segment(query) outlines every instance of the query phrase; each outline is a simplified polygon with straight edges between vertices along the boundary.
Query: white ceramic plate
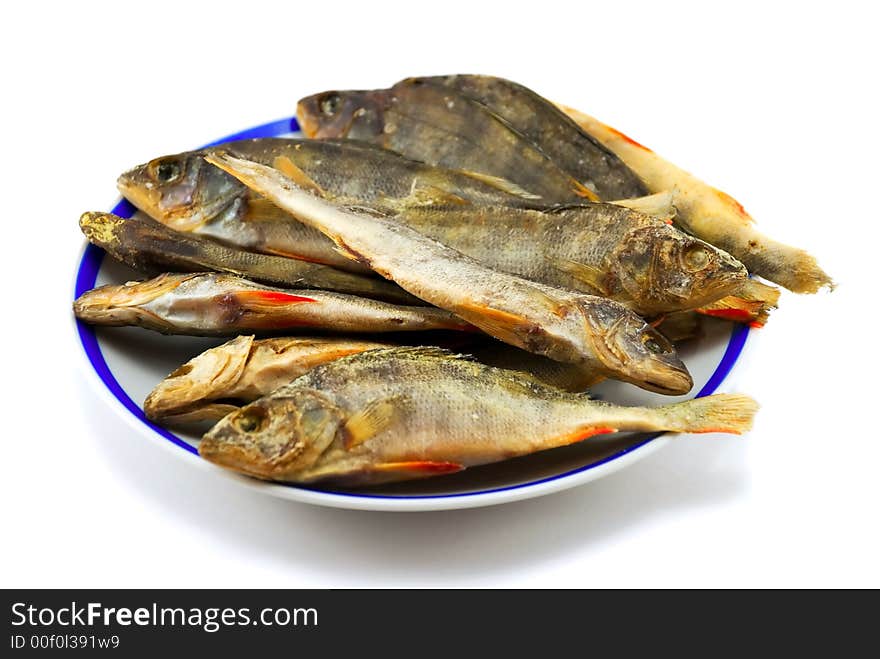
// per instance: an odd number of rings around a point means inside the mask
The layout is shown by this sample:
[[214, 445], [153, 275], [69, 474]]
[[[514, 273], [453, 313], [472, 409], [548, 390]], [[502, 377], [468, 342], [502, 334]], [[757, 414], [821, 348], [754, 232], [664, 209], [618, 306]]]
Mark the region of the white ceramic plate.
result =
[[[154, 385], [181, 364], [207, 348], [222, 343], [222, 339], [165, 336], [138, 328], [93, 328], [77, 321], [77, 329], [89, 369], [100, 393], [137, 433], [162, 445], [194, 466], [211, 469], [271, 495], [296, 501], [344, 508], [391, 511], [419, 511], [479, 507], [540, 496], [592, 481], [635, 462], [663, 446], [669, 439], [659, 434], [627, 433], [595, 437], [582, 443], [450, 475], [413, 482], [353, 491], [320, 489], [268, 483], [237, 475], [216, 467], [198, 458], [196, 436], [171, 432], [146, 420], [140, 405]], [[716, 392], [742, 353], [750, 328], [706, 320], [706, 336], [696, 344], [679, 351], [694, 379], [694, 394], [683, 397], [659, 396], [616, 381], [604, 383], [595, 389], [593, 395], [616, 403], [657, 405]], [[136, 273], [108, 258], [101, 249], [87, 244], [80, 262], [75, 287], [76, 296], [100, 284], [119, 283], [140, 277]], [[294, 117], [251, 128], [222, 139], [213, 144], [254, 137], [293, 136], [299, 129]], [[128, 218], [135, 210], [123, 200], [112, 211]]]

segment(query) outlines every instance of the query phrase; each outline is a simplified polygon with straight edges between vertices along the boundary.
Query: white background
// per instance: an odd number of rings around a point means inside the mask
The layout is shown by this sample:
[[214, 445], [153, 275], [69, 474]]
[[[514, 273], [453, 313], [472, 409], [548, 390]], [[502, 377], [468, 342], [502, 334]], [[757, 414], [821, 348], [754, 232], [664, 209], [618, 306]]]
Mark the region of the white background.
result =
[[[880, 586], [878, 519], [880, 456], [877, 389], [878, 131], [876, 18], [845, 3], [737, 3], [728, 10], [671, 3], [436, 3], [191, 3], [150, 1], [134, 3], [6, 3], [2, 19], [3, 99], [2, 103], [3, 295], [2, 552], [0, 586], [222, 587], [505, 586]], [[737, 385], [763, 403], [754, 432], [743, 438], [684, 438], [632, 467], [569, 492], [488, 509], [406, 515], [339, 511], [272, 499], [191, 466], [134, 435], [98, 398], [82, 373], [70, 312], [74, 271], [83, 240], [76, 225], [81, 211], [109, 208], [121, 170], [161, 154], [184, 150], [235, 130], [292, 114], [298, 97], [325, 89], [382, 87], [407, 75], [477, 72], [506, 76], [601, 118], [740, 199], [768, 234], [812, 250], [840, 285], [833, 294], [782, 297], [781, 307], [750, 348]]]

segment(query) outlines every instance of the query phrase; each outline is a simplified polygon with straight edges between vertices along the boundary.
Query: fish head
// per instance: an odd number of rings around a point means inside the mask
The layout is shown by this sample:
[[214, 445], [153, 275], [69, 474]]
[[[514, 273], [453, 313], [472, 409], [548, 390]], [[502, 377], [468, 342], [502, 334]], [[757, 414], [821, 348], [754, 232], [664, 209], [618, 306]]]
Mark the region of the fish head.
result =
[[122, 229], [127, 221], [120, 217], [110, 213], [96, 212], [86, 212], [81, 215], [79, 223], [80, 227], [84, 234], [90, 242], [99, 246], [104, 247], [116, 241], [118, 234]]
[[316, 139], [339, 138], [346, 138], [374, 141], [384, 133], [384, 110], [385, 96], [379, 91], [328, 91], [301, 99], [297, 106], [297, 117], [302, 131], [307, 137]]
[[146, 315], [153, 316], [143, 306], [174, 290], [184, 282], [197, 275], [187, 274], [164, 274], [149, 280], [128, 282], [122, 285], [106, 285], [88, 291], [75, 300], [73, 307], [76, 317], [88, 323], [106, 325], [139, 325]]
[[243, 335], [201, 353], [175, 370], [154, 388], [145, 400], [144, 411], [150, 419], [162, 418], [167, 415], [191, 410], [199, 406], [205, 406], [216, 399], [233, 398], [229, 394], [238, 382], [244, 370], [254, 344], [254, 335]]
[[224, 417], [203, 438], [199, 447], [200, 455], [213, 463], [266, 479], [295, 479], [297, 474], [313, 465], [341, 432], [344, 419], [342, 411], [324, 394], [316, 390], [291, 384]]
[[663, 223], [632, 231], [627, 235], [612, 267], [620, 286], [635, 303], [633, 307], [646, 314], [653, 314], [697, 308], [731, 294], [743, 285], [749, 276], [745, 266], [721, 249]]
[[591, 326], [594, 351], [608, 373], [614, 378], [629, 382], [647, 390], [670, 395], [679, 395], [687, 393], [693, 385], [691, 376], [672, 345], [665, 337], [636, 314], [620, 304], [608, 299], [595, 298], [586, 317]]
[[143, 212], [173, 229], [180, 231], [193, 231], [215, 217], [237, 198], [246, 196], [248, 190], [233, 177], [206, 162], [200, 152], [189, 152], [157, 158], [123, 173], [117, 180], [117, 186], [121, 194]]

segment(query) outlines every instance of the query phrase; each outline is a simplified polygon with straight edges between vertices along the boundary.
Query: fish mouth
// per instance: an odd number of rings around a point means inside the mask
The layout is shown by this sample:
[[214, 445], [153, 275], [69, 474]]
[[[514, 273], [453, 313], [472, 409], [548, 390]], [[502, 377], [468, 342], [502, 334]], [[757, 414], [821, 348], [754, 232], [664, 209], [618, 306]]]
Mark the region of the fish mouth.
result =
[[80, 320], [93, 325], [116, 326], [126, 326], [163, 325], [162, 319], [155, 314], [138, 307], [122, 306], [117, 306], [102, 300], [87, 300], [77, 299], [73, 305], [74, 315]]
[[300, 101], [297, 106], [297, 110], [296, 114], [299, 125], [302, 132], [307, 138], [314, 139], [320, 128], [319, 123], [315, 120], [304, 102]]
[[123, 197], [144, 213], [146, 213], [155, 219], [159, 219], [162, 216], [159, 208], [159, 197], [158, 192], [148, 189], [143, 185], [136, 182], [135, 177], [137, 169], [130, 172], [126, 172], [119, 176], [116, 183], [118, 190]]
[[227, 429], [224, 425], [228, 423], [229, 416], [218, 423], [204, 435], [199, 443], [198, 450], [200, 457], [218, 466], [234, 470], [247, 475], [265, 480], [270, 480], [269, 470], [263, 468], [260, 460], [255, 460], [258, 456], [252, 451], [247, 448], [235, 443], [227, 437]]
[[665, 395], [683, 395], [688, 393], [693, 387], [693, 379], [687, 370], [683, 366], [679, 369], [666, 369], [662, 372], [657, 372], [653, 373], [649, 376], [634, 383], [646, 390]]

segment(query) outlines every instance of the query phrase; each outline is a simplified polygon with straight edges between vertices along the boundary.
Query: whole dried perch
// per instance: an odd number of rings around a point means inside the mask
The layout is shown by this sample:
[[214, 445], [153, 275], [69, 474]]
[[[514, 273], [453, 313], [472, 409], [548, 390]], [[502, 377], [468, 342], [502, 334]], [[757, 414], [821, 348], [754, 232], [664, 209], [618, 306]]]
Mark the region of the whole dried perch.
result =
[[293, 330], [317, 330], [364, 333], [430, 330], [434, 329], [471, 330], [471, 325], [447, 312], [435, 308], [394, 305], [386, 302], [326, 291], [281, 289], [260, 285], [242, 278], [223, 274], [165, 274], [150, 280], [103, 286], [84, 293], [73, 304], [76, 317], [90, 324], [116, 326], [139, 326], [169, 334], [202, 335], [228, 335], [251, 331], [278, 333]]
[[670, 394], [686, 393], [692, 386], [692, 379], [670, 343], [634, 312], [611, 300], [550, 287], [485, 267], [474, 260], [390, 219], [343, 210], [303, 189], [276, 169], [219, 153], [208, 158], [304, 222], [328, 235], [345, 254], [366, 264], [417, 297], [453, 313], [506, 343], [564, 362], [576, 363], [647, 389]]
[[519, 373], [488, 366], [433, 348], [396, 348], [359, 353], [318, 367], [300, 378], [222, 419], [199, 443], [200, 456], [223, 467], [267, 480], [359, 486], [452, 473], [463, 469], [579, 442], [595, 435], [626, 430], [697, 433], [716, 432], [740, 433], [750, 428], [757, 404], [745, 395], [721, 394], [656, 408], [621, 407], [543, 385]]

